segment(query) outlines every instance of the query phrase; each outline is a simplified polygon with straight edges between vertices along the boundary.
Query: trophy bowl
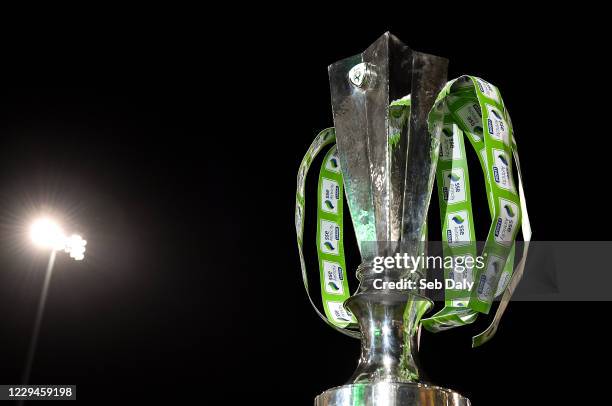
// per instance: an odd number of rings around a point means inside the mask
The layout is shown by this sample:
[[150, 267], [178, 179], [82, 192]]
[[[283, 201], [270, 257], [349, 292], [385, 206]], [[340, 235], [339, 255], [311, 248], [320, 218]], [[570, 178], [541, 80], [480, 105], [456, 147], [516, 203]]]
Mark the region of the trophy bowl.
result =
[[442, 405], [455, 406], [470, 406], [470, 400], [453, 391], [435, 386], [418, 383], [409, 383], [377, 382], [379, 383], [345, 385], [327, 390], [315, 398], [315, 406], [350, 405], [382, 405], [397, 406], [404, 405], [427, 406], [438, 406]]

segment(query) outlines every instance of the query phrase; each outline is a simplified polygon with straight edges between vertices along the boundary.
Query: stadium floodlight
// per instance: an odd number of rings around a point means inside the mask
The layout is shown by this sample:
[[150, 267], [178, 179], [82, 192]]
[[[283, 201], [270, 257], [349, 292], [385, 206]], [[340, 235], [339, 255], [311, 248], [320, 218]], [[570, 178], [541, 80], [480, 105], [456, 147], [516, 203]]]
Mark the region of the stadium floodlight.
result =
[[79, 234], [73, 234], [67, 237], [60, 225], [52, 219], [47, 217], [42, 217], [33, 222], [30, 228], [30, 237], [35, 246], [44, 249], [54, 251], [63, 251], [69, 254], [70, 257], [76, 260], [83, 260], [87, 242]]

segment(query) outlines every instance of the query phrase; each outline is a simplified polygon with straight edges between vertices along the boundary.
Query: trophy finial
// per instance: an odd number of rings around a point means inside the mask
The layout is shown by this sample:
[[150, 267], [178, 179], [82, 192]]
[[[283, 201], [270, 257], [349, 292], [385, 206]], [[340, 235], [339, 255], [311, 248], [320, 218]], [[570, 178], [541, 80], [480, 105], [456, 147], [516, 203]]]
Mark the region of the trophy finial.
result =
[[[403, 218], [414, 205], [404, 208], [406, 164], [412, 160], [411, 155], [415, 155], [414, 161], [422, 159], [422, 150], [429, 150], [430, 142], [426, 117], [423, 126], [421, 122], [424, 111], [433, 104], [435, 97], [445, 82], [447, 59], [415, 52], [390, 32], [386, 32], [362, 53], [342, 60], [330, 65], [329, 72], [332, 104], [338, 147], [338, 153], [344, 176], [349, 207], [363, 261], [371, 260], [373, 256], [390, 252], [389, 242], [399, 242], [402, 238]], [[410, 93], [418, 115], [409, 121], [410, 125], [400, 129], [392, 128], [389, 118], [390, 103]], [[410, 145], [408, 136], [415, 132], [415, 141]], [[426, 191], [411, 187], [410, 191], [424, 194]], [[429, 203], [423, 196], [418, 203]], [[418, 232], [409, 229], [410, 236]], [[409, 176], [419, 176], [411, 171]], [[366, 244], [375, 241], [380, 244]], [[417, 220], [425, 218], [421, 214]], [[426, 84], [418, 83], [426, 80]]]

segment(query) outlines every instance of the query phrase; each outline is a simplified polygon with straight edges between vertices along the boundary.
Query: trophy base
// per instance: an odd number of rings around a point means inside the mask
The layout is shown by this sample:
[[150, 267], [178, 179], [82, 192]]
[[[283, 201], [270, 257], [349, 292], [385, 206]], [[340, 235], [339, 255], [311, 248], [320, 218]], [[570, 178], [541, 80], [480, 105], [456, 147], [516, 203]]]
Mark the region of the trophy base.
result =
[[418, 383], [398, 383], [378, 382], [376, 383], [354, 384], [341, 386], [327, 390], [315, 398], [314, 406], [439, 406], [470, 406], [470, 400], [449, 389]]

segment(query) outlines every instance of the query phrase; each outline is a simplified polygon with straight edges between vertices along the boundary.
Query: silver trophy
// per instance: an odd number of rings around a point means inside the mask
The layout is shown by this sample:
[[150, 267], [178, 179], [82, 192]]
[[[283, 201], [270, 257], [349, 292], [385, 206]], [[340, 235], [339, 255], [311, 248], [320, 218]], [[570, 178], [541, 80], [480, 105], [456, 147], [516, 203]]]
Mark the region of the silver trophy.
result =
[[[357, 274], [360, 284], [356, 293], [345, 302], [345, 306], [354, 314], [358, 322], [361, 340], [361, 354], [357, 368], [347, 384], [323, 392], [315, 400], [316, 406], [363, 405], [470, 405], [468, 399], [453, 391], [420, 382], [417, 356], [421, 318], [433, 304], [419, 290], [373, 289], [373, 280], [395, 281], [424, 278], [424, 269], [410, 273], [404, 269], [387, 269], [380, 273], [375, 273], [371, 262], [375, 256], [390, 256], [400, 253], [416, 257], [425, 251], [425, 226], [435, 175], [440, 135], [428, 129], [428, 116], [438, 94], [446, 82], [448, 60], [414, 51], [387, 32], [362, 53], [336, 62], [329, 67], [332, 104], [338, 151], [351, 216], [362, 258]], [[407, 95], [411, 98], [409, 120], [400, 128], [395, 128], [389, 119], [390, 103]]]

